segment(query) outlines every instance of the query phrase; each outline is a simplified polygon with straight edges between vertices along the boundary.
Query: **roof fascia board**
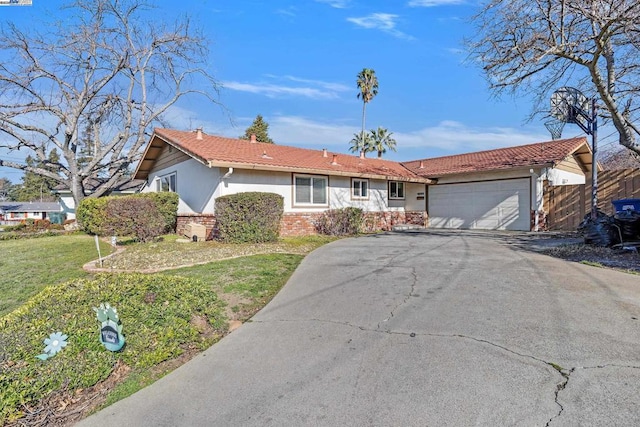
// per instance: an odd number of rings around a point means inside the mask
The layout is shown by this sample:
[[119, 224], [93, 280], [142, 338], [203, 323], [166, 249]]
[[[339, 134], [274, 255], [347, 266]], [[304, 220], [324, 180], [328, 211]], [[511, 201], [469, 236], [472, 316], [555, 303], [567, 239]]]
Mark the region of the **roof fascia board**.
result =
[[395, 176], [391, 175], [371, 174], [345, 171], [322, 169], [299, 168], [267, 165], [243, 163], [229, 162], [209, 161], [208, 165], [210, 168], [217, 167], [227, 168], [231, 167], [240, 169], [257, 170], [292, 173], [321, 174], [326, 174], [332, 176], [340, 176], [386, 180], [428, 184], [434, 181], [431, 179], [417, 176], [413, 178]]
[[[142, 157], [139, 162], [133, 175], [134, 179], [144, 179], [142, 178], [137, 178], [137, 176], [144, 160], [153, 144], [154, 139], [158, 139], [167, 145], [171, 146], [202, 164], [207, 166], [207, 161], [204, 159], [184, 149], [178, 144], [165, 137], [158, 134], [154, 131]], [[147, 173], [147, 177], [143, 178], [146, 180], [151, 169]]]

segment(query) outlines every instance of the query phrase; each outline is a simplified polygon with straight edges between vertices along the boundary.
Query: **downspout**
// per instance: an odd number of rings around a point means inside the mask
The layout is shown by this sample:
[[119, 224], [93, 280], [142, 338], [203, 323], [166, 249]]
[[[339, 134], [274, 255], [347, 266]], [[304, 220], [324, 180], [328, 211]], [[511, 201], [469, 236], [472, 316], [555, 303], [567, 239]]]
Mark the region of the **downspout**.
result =
[[536, 177], [534, 181], [534, 184], [536, 200], [535, 199], [536, 204], [534, 212], [534, 232], [538, 232], [539, 230], [539, 205], [538, 201], [539, 191], [538, 185], [539, 187], [539, 183], [538, 181], [540, 177], [541, 176], [536, 173], [535, 173], [534, 169], [530, 169], [530, 173]]
[[[229, 167], [227, 172], [221, 177], [220, 178], [220, 182], [222, 182], [228, 178], [233, 174], [234, 170], [234, 168], [233, 167]], [[224, 185], [220, 187], [220, 194], [218, 195], [222, 196], [226, 193], [222, 190], [229, 185], [228, 184], [227, 182], [224, 182]]]

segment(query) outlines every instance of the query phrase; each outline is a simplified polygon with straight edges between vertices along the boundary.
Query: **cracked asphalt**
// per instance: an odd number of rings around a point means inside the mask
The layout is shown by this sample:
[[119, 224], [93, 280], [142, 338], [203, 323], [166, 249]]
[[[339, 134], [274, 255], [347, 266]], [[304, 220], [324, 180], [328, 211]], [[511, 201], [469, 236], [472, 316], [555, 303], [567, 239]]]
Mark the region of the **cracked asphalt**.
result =
[[273, 301], [246, 324], [197, 357], [149, 387], [79, 423], [83, 426], [546, 426], [640, 426], [640, 276], [560, 260], [526, 250], [516, 235], [469, 232], [430, 231], [418, 233], [392, 233], [341, 240], [320, 248], [308, 256]]

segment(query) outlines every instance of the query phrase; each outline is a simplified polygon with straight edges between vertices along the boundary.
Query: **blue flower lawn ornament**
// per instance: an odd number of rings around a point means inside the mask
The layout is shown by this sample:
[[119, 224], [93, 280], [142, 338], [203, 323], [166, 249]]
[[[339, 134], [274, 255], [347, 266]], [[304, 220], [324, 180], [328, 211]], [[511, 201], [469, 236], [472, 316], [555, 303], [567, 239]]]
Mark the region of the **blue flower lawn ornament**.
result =
[[123, 326], [121, 323], [116, 309], [112, 307], [107, 303], [101, 303], [99, 307], [93, 307], [93, 309], [96, 313], [96, 317], [101, 324], [100, 335], [100, 341], [109, 351], [119, 351], [125, 343], [125, 338], [122, 334]]
[[38, 358], [42, 360], [46, 360], [54, 356], [67, 346], [67, 338], [69, 337], [61, 332], [56, 332], [49, 335], [49, 337], [44, 339], [45, 348], [44, 353], [36, 356]]

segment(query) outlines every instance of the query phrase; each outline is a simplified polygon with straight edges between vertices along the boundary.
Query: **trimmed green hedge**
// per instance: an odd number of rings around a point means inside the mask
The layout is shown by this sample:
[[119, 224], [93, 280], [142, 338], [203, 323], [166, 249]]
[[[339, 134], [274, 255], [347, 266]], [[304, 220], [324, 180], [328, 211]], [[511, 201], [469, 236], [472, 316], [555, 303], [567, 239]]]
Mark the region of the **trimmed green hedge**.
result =
[[106, 210], [108, 201], [110, 197], [103, 197], [101, 198], [87, 198], [81, 201], [76, 210], [76, 218], [81, 229], [90, 234], [105, 235], [104, 226], [106, 218]]
[[[82, 230], [90, 234], [103, 235], [110, 235], [115, 234], [120, 236], [133, 235], [141, 241], [146, 241], [161, 234], [175, 231], [179, 198], [176, 193], [168, 192], [143, 193], [127, 196], [112, 196], [97, 198], [88, 198], [83, 200], [76, 209], [76, 217]], [[162, 226], [157, 226], [160, 220]]]
[[215, 202], [215, 210], [218, 233], [217, 238], [223, 242], [234, 243], [241, 243], [245, 242], [256, 243], [276, 241], [279, 236], [280, 224], [284, 210], [283, 205], [283, 197], [275, 193], [245, 192], [217, 198]]
[[316, 223], [316, 230], [321, 234], [336, 236], [349, 235], [356, 235], [362, 232], [362, 228], [364, 223], [364, 214], [362, 209], [353, 207], [348, 207], [346, 208], [336, 209], [325, 211]]
[[176, 228], [177, 214], [179, 199], [178, 193], [172, 192], [164, 192], [160, 192], [140, 193], [133, 196], [136, 197], [140, 197], [149, 198], [155, 202], [157, 209], [163, 217], [165, 226], [163, 232], [168, 233], [175, 232]]
[[106, 213], [107, 218], [104, 225], [104, 230], [107, 234], [117, 236], [134, 236], [138, 241], [147, 242], [164, 233], [165, 227], [165, 219], [156, 206], [156, 204], [151, 198], [133, 197], [116, 197], [109, 200], [107, 204]]

